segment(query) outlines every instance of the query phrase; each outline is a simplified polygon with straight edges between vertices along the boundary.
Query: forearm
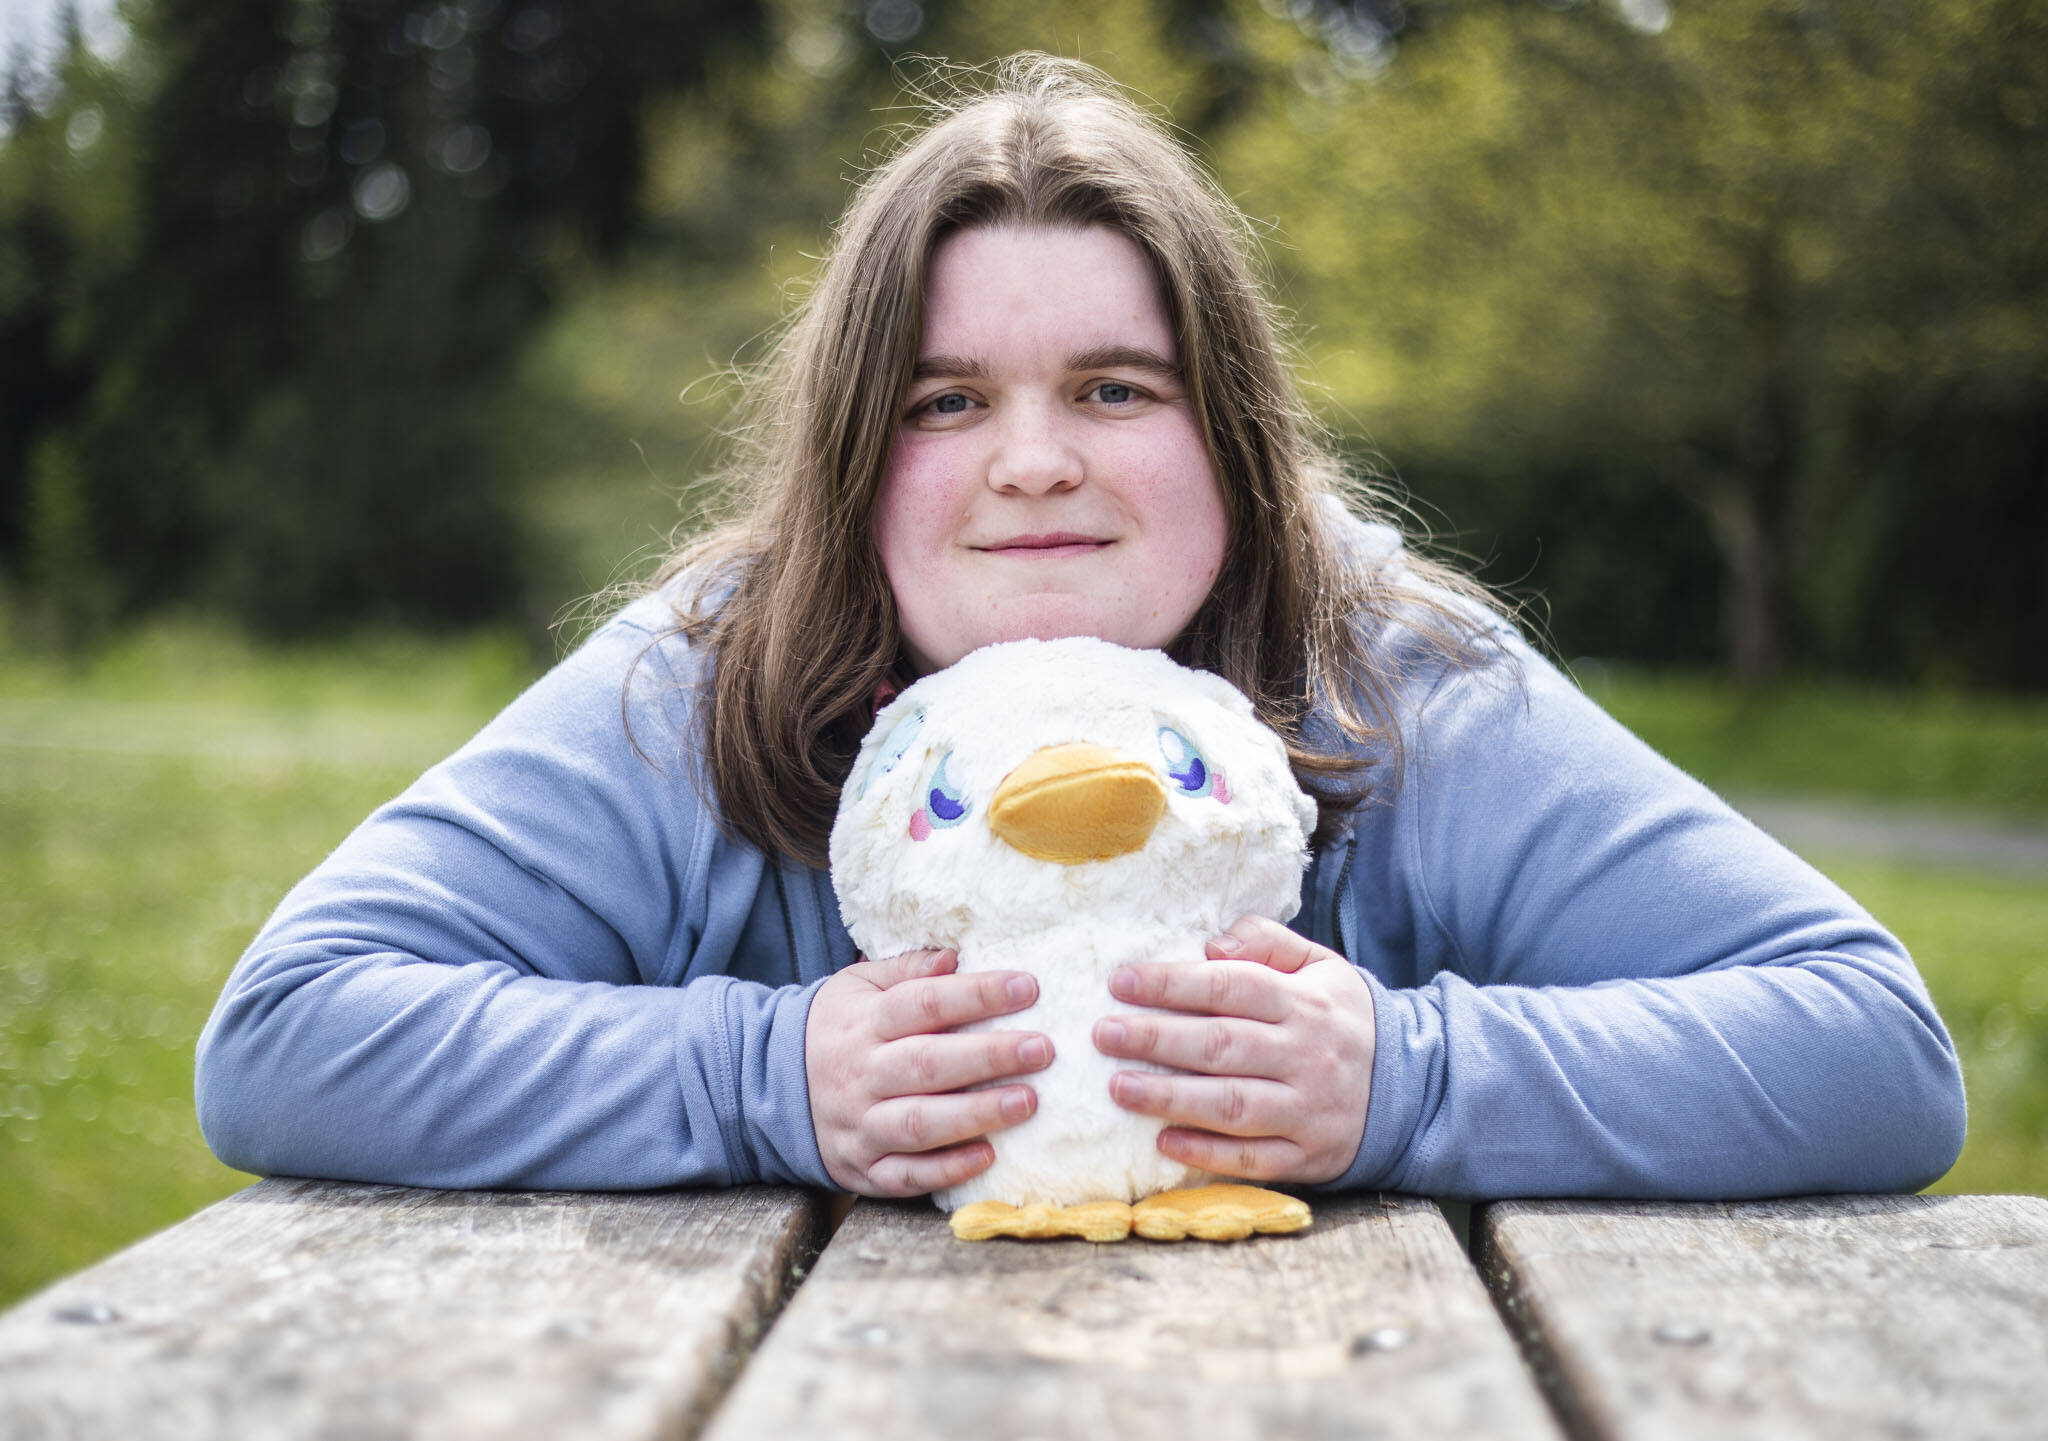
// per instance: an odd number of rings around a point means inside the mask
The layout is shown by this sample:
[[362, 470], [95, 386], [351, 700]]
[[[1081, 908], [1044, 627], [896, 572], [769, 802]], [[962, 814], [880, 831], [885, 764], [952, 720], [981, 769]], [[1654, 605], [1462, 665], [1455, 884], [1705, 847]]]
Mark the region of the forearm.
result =
[[1903, 955], [1860, 946], [1782, 964], [1733, 966], [1682, 976], [1581, 987], [1476, 986], [1450, 973], [1409, 991], [1374, 985], [1379, 1045], [1366, 1136], [1351, 1170], [1337, 1184], [1476, 1198], [1547, 1195], [1703, 1198], [1918, 1189], [1945, 1173], [1959, 1151], [1965, 1122], [1961, 1081], [1951, 1045]]
[[200, 1040], [196, 1089], [202, 1129], [221, 1160], [244, 1170], [430, 1186], [619, 1189], [761, 1180], [820, 1182], [824, 1176], [810, 1134], [801, 1047], [811, 988], [775, 988], [715, 977], [677, 988], [546, 979], [492, 963], [441, 964], [385, 950], [297, 946], [249, 957]]

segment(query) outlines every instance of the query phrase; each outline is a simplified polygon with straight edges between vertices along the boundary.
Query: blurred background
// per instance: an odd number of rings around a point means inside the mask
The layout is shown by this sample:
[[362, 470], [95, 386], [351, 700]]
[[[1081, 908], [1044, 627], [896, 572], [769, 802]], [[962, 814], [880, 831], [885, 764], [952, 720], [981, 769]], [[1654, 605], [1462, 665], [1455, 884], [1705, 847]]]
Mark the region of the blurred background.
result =
[[916, 112], [927, 56], [973, 65], [1027, 47], [1088, 58], [1170, 115], [1255, 220], [1315, 405], [1355, 463], [1391, 482], [1417, 535], [1505, 590], [1583, 685], [1627, 723], [1822, 866], [1911, 944], [1963, 1053], [1973, 1109], [1969, 1149], [1942, 1189], [2048, 1191], [2048, 11], [2021, 0], [1351, 0], [584, 0], [0, 0], [0, 1176], [0, 1303], [241, 1185], [205, 1153], [190, 1112], [191, 1046], [226, 972], [276, 899], [365, 814], [462, 739], [571, 643], [592, 594], [640, 576], [701, 517], [734, 380], [805, 285], [853, 182]]

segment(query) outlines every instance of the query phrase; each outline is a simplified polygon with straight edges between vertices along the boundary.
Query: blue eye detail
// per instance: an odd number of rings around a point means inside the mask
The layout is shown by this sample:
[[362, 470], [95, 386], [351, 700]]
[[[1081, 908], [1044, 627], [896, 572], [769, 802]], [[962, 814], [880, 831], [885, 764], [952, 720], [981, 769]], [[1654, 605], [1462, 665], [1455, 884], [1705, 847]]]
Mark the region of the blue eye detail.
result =
[[959, 824], [967, 814], [969, 807], [957, 789], [947, 781], [946, 766], [950, 758], [950, 751], [942, 759], [932, 775], [926, 799], [926, 809], [931, 825], [935, 828], [944, 828]]
[[1210, 795], [1213, 783], [1211, 771], [1195, 747], [1177, 731], [1169, 727], [1161, 727], [1158, 733], [1161, 751], [1166, 763], [1167, 774], [1184, 794], [1196, 797]]
[[889, 732], [863, 780], [861, 793], [863, 797], [884, 776], [895, 768], [914, 741], [924, 718], [923, 711], [913, 711], [899, 720]]

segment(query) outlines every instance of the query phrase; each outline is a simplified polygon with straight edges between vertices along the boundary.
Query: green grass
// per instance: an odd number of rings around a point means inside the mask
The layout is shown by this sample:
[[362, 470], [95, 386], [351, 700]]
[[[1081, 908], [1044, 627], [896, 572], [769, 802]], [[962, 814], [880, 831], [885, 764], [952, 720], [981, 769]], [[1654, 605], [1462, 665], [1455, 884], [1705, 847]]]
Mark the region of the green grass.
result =
[[2048, 700], [1911, 692], [1845, 683], [1789, 683], [1747, 693], [1700, 675], [1666, 675], [1577, 661], [1572, 668], [1581, 686], [1615, 716], [1685, 770], [1727, 793], [1822, 796], [1974, 809], [2017, 820], [2048, 821]]
[[468, 735], [525, 682], [529, 666], [517, 647], [495, 637], [456, 645], [385, 639], [322, 652], [269, 653], [177, 627], [135, 640], [82, 670], [12, 654], [0, 661], [0, 1176], [0, 1305], [234, 1189], [250, 1179], [216, 1163], [199, 1138], [191, 1101], [193, 1044], [230, 967], [278, 898], [371, 810]]
[[1816, 862], [1890, 928], [1911, 950], [1954, 1040], [1963, 1066], [1970, 1111], [1969, 1135], [1961, 1159], [1934, 1190], [1949, 1192], [2021, 1192], [2048, 1195], [2048, 884], [1962, 873], [1821, 859]]
[[[387, 637], [316, 650], [267, 651], [203, 628], [168, 626], [138, 636], [84, 667], [0, 652], [0, 1176], [0, 1305], [186, 1214], [248, 1180], [213, 1161], [198, 1137], [191, 1106], [192, 1045], [228, 970], [276, 900], [376, 805], [470, 733], [529, 678], [534, 664], [514, 641], [491, 637], [459, 643]], [[1730, 729], [1744, 711], [1707, 682], [1615, 678], [1598, 682], [1617, 712], [1714, 784], [1739, 789], [1953, 800], [2029, 815], [2040, 801], [2045, 713], [2022, 704], [1932, 701], [1848, 692], [1787, 692], [1749, 705], [1760, 738], [1746, 746]], [[1973, 1123], [1963, 1159], [1938, 1190], [2048, 1192], [2048, 898], [2040, 884], [1821, 858], [1824, 866], [1911, 945], [1964, 1056]], [[1959, 774], [1972, 763], [1998, 770], [1991, 782]], [[1957, 775], [1952, 791], [1927, 778]]]

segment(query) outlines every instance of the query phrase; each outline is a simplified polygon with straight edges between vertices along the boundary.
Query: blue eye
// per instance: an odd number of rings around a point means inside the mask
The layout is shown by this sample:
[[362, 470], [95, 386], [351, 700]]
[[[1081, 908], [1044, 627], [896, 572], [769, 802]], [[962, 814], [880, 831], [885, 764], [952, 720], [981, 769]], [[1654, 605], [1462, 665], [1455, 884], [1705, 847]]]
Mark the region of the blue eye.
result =
[[865, 796], [877, 781], [894, 769], [914, 741], [923, 721], [923, 711], [912, 712], [898, 720], [889, 732], [862, 782], [861, 796]]
[[1161, 751], [1166, 763], [1167, 773], [1183, 794], [1199, 797], [1209, 795], [1212, 789], [1212, 773], [1200, 754], [1184, 736], [1170, 727], [1161, 727], [1158, 733]]
[[970, 809], [958, 790], [947, 781], [946, 766], [951, 757], [949, 751], [932, 774], [925, 807], [931, 825], [936, 828], [944, 828], [959, 824]]

